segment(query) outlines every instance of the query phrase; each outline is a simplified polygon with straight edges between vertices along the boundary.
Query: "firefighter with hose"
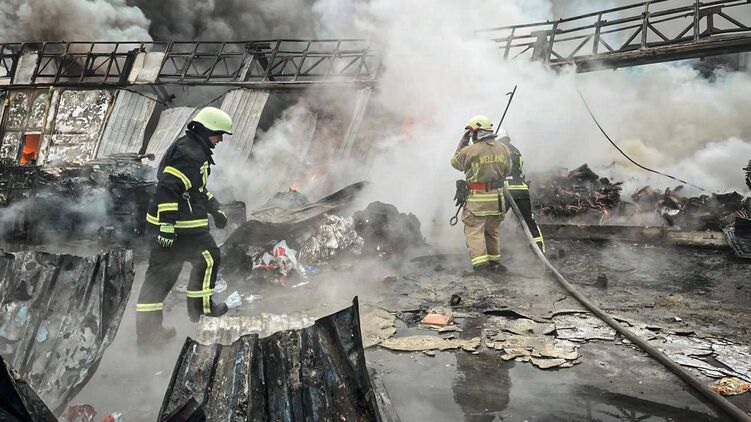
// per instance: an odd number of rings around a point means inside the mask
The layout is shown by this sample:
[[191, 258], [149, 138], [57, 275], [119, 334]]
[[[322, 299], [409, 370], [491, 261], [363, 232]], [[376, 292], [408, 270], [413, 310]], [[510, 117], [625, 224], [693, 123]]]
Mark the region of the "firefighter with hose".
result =
[[[479, 115], [472, 118], [468, 123], [464, 134], [451, 161], [451, 165], [456, 169], [465, 173], [466, 181], [458, 181], [457, 202], [465, 202], [462, 218], [468, 248], [473, 269], [477, 271], [502, 271], [506, 269], [501, 263], [500, 238], [500, 224], [504, 217], [505, 207], [502, 189], [507, 176], [509, 176], [512, 170], [511, 151], [493, 132], [492, 123], [488, 117]], [[461, 197], [466, 193], [466, 198]]]
[[520, 150], [511, 144], [511, 139], [507, 132], [504, 128], [499, 128], [497, 135], [498, 139], [511, 151], [511, 157], [512, 167], [511, 172], [506, 178], [506, 185], [511, 195], [518, 206], [534, 238], [536, 244], [541, 251], [545, 254], [545, 247], [542, 233], [534, 218], [528, 183], [525, 179], [525, 174], [523, 168], [523, 160]]
[[191, 321], [197, 322], [201, 315], [217, 317], [226, 313], [228, 309], [225, 303], [216, 303], [211, 299], [220, 263], [220, 252], [209, 231], [208, 213], [213, 216], [216, 227], [220, 229], [226, 227], [227, 219], [216, 198], [207, 190], [213, 150], [223, 139], [224, 134], [232, 135], [232, 121], [230, 116], [222, 110], [212, 107], [204, 107], [187, 126], [185, 135], [177, 139], [166, 151], [158, 169], [158, 181], [156, 193], [150, 205], [146, 219], [153, 229], [154, 238], [144, 283], [141, 288], [136, 309], [137, 313], [136, 326], [138, 345], [147, 345], [162, 342], [177, 335], [175, 329], [162, 327], [164, 300], [176, 282], [184, 262], [190, 262], [192, 266], [187, 293], [188, 314]]

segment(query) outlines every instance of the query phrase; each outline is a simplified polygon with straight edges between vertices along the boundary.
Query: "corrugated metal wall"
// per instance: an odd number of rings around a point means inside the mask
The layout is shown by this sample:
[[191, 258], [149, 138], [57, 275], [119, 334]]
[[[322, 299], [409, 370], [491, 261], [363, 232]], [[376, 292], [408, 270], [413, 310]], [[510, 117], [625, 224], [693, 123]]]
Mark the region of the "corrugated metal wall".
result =
[[118, 153], [138, 153], [143, 143], [143, 139], [146, 127], [157, 102], [140, 94], [122, 90], [118, 93], [111, 113], [104, 130], [96, 157], [99, 158]]
[[201, 404], [208, 421], [311, 421], [338, 420], [379, 422], [381, 418], [367, 369], [362, 343], [357, 298], [353, 306], [318, 320], [312, 326], [300, 330], [279, 332], [269, 337], [261, 338], [256, 335], [243, 336], [230, 345], [201, 345], [191, 339], [186, 340], [164, 399], [159, 420], [163, 420], [191, 398]]
[[245, 158], [249, 157], [252, 148], [260, 118], [269, 96], [269, 92], [265, 91], [244, 89], [239, 89], [228, 92], [224, 97], [220, 108], [229, 114], [233, 120], [233, 133], [235, 134], [228, 138], [227, 144], [232, 146], [240, 155], [240, 157]]
[[146, 152], [155, 154], [156, 159], [152, 162], [155, 166], [159, 164], [164, 153], [174, 140], [181, 136], [185, 129], [187, 124], [196, 112], [197, 109], [192, 107], [177, 107], [166, 110], [161, 113], [160, 118], [154, 133], [149, 141]]
[[26, 251], [0, 256], [0, 336], [3, 357], [23, 376], [50, 408], [59, 413], [83, 387], [93, 374], [106, 349], [112, 342], [120, 324], [132, 287], [134, 272], [132, 251], [117, 249], [85, 258], [81, 257]]

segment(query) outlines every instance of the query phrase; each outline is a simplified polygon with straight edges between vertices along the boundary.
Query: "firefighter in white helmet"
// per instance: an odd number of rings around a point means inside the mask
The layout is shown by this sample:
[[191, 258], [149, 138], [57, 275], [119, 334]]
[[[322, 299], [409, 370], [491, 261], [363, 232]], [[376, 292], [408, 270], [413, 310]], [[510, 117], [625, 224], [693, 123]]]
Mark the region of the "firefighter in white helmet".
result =
[[[500, 238], [500, 224], [504, 216], [505, 208], [502, 190], [505, 179], [510, 173], [512, 166], [510, 158], [512, 152], [494, 135], [490, 119], [485, 116], [474, 116], [467, 124], [465, 133], [451, 161], [453, 167], [465, 173], [468, 190], [468, 195], [462, 217], [472, 266], [476, 270], [504, 270], [505, 268], [501, 263]], [[470, 146], [470, 139], [474, 141]]]
[[212, 215], [217, 228], [225, 228], [228, 219], [221, 209], [218, 201], [207, 189], [213, 150], [223, 139], [223, 135], [232, 133], [232, 119], [223, 111], [213, 107], [206, 107], [201, 110], [188, 125], [185, 135], [179, 138], [167, 149], [158, 169], [158, 183], [155, 196], [151, 203], [146, 217], [155, 232], [155, 240], [151, 250], [145, 281], [140, 291], [137, 306], [137, 343], [150, 344], [163, 341], [175, 336], [175, 329], [162, 327], [164, 300], [176, 282], [184, 262], [191, 262], [192, 268], [187, 293], [188, 315], [195, 323], [201, 315], [216, 317], [228, 312], [226, 304], [213, 302], [212, 297], [220, 261], [220, 252], [209, 231], [208, 213]]

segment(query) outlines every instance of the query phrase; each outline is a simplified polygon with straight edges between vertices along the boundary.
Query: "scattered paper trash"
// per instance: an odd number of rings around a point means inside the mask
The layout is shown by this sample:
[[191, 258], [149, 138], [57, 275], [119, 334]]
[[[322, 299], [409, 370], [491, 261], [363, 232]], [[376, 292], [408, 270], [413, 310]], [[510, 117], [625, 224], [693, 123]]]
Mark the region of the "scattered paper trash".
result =
[[242, 304], [242, 298], [238, 292], [236, 291], [235, 291], [229, 295], [225, 301], [226, 305], [231, 309], [237, 308], [241, 306]]
[[751, 389], [751, 384], [735, 377], [725, 377], [718, 380], [709, 386], [714, 391], [724, 396], [737, 395], [745, 393]]

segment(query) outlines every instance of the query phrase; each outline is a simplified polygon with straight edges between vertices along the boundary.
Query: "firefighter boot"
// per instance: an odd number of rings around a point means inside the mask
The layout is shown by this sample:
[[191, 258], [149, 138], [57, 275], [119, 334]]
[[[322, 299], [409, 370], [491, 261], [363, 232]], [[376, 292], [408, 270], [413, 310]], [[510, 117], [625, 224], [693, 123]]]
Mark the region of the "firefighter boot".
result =
[[[199, 321], [201, 315], [205, 315], [209, 317], [219, 317], [227, 313], [229, 309], [225, 302], [216, 303], [210, 298], [188, 298], [188, 313], [190, 321], [195, 323]], [[204, 308], [204, 300], [207, 300], [206, 307], [207, 309]]]
[[165, 343], [169, 340], [176, 336], [176, 329], [173, 327], [162, 327], [162, 321], [163, 317], [161, 311], [156, 311], [152, 312], [137, 312], [136, 316], [137, 318], [136, 322], [137, 346], [151, 346]]

